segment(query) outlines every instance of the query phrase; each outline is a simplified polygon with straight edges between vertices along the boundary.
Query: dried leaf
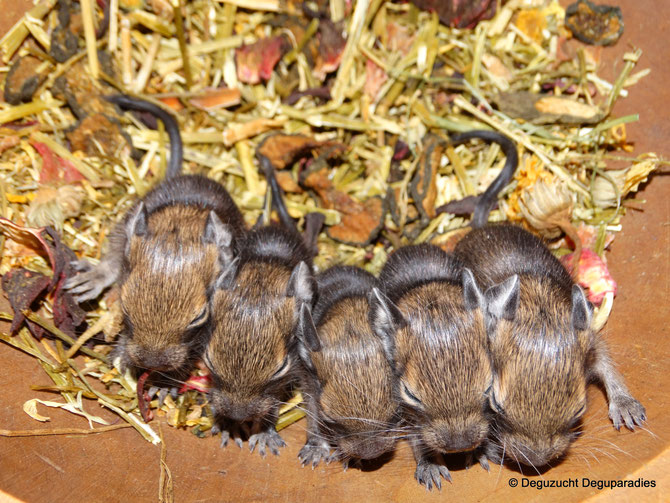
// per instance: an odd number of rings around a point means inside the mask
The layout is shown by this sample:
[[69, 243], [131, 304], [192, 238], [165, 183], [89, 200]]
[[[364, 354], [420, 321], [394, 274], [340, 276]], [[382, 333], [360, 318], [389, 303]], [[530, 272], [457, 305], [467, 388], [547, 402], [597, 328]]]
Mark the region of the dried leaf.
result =
[[120, 130], [118, 122], [111, 120], [106, 114], [100, 113], [96, 113], [86, 117], [79, 122], [74, 129], [65, 134], [70, 143], [72, 152], [84, 152], [88, 157], [113, 156], [117, 156], [128, 155], [132, 149], [128, 136]]
[[310, 155], [317, 157], [321, 157], [325, 155], [325, 159], [337, 157], [346, 150], [346, 146], [338, 142], [326, 141], [320, 142], [303, 135], [291, 135], [280, 133], [267, 136], [259, 145], [256, 150], [257, 154], [263, 155], [268, 158], [277, 171], [288, 167], [301, 158]]
[[194, 97], [189, 100], [192, 105], [204, 111], [209, 111], [239, 105], [241, 101], [241, 93], [239, 89], [233, 89], [222, 88], [218, 89], [212, 89], [204, 90], [200, 96]]
[[615, 6], [601, 5], [597, 5], [587, 0], [579, 0], [567, 7], [565, 17], [565, 24], [570, 30], [576, 38], [585, 43], [596, 45], [613, 45], [619, 39], [623, 32], [624, 26], [621, 8]]
[[444, 142], [438, 137], [432, 135], [427, 137], [424, 143], [424, 148], [414, 176], [410, 186], [410, 190], [416, 206], [423, 218], [428, 219], [434, 218], [436, 214], [435, 207], [435, 201], [437, 197], [437, 171], [439, 167], [441, 158], [445, 148]]
[[24, 227], [13, 222], [3, 217], [0, 217], [0, 230], [8, 237], [14, 241], [33, 250], [41, 255], [46, 256], [50, 263], [54, 264], [54, 257], [51, 249], [46, 242], [42, 233], [44, 228], [36, 228]]
[[6, 102], [13, 105], [17, 105], [22, 102], [27, 102], [31, 101], [34, 93], [46, 77], [38, 68], [42, 63], [39, 59], [33, 56], [27, 55], [17, 59], [11, 67], [5, 79], [4, 98]]
[[490, 19], [495, 14], [497, 3], [495, 0], [412, 0], [412, 3], [421, 9], [437, 13], [440, 20], [444, 25], [461, 28], [473, 28], [479, 22], [483, 20]]
[[[2, 287], [8, 297], [8, 299], [14, 313], [14, 318], [10, 330], [14, 334], [25, 320], [23, 310], [29, 310], [31, 305], [45, 292], [51, 283], [51, 278], [36, 272], [30, 271], [26, 269], [21, 268], [8, 271], [2, 278]], [[29, 323], [31, 330], [38, 339], [41, 339], [44, 331]]]
[[498, 106], [502, 112], [512, 117], [522, 119], [537, 124], [594, 124], [600, 122], [607, 114], [598, 107], [578, 102], [571, 98], [542, 95], [526, 91], [511, 93], [502, 93], [496, 100]]
[[37, 399], [30, 399], [23, 404], [23, 408], [24, 412], [34, 419], [43, 422], [50, 421], [51, 419], [50, 417], [41, 415], [37, 411], [37, 403], [40, 401]]
[[303, 185], [314, 190], [321, 198], [323, 207], [330, 209], [335, 209], [341, 213], [342, 217], [340, 223], [327, 228], [327, 233], [331, 238], [344, 243], [355, 245], [367, 245], [377, 236], [383, 225], [384, 203], [380, 197], [372, 197], [361, 203], [345, 193], [335, 189], [329, 176], [327, 167], [323, 166], [309, 171], [303, 178]]
[[259, 41], [253, 44], [244, 46], [235, 51], [237, 70], [237, 76], [240, 82], [252, 84], [258, 84], [263, 80], [267, 80], [271, 77], [274, 67], [281, 58], [283, 54], [289, 46], [284, 36], [277, 36], [259, 40]]
[[[39, 403], [48, 407], [63, 409], [74, 414], [82, 416], [86, 418], [91, 426], [92, 428], [92, 422], [105, 425], [109, 425], [109, 423], [100, 417], [90, 414], [83, 410], [81, 399], [81, 392], [78, 396], [77, 403], [65, 403], [35, 399], [30, 400], [24, 404], [24, 411], [39, 421], [44, 421], [44, 419], [39, 419], [30, 413], [34, 411], [39, 417], [46, 417], [44, 416], [40, 416], [36, 411], [36, 404]], [[28, 405], [29, 402], [34, 402], [34, 404], [32, 403]], [[50, 418], [45, 419], [50, 421]], [[27, 405], [28, 410], [25, 409]]]
[[313, 71], [314, 75], [320, 80], [324, 80], [326, 75], [338, 69], [341, 61], [346, 44], [346, 40], [342, 36], [341, 32], [330, 19], [326, 18], [321, 20], [319, 24], [319, 30], [317, 34], [318, 46], [318, 54]]

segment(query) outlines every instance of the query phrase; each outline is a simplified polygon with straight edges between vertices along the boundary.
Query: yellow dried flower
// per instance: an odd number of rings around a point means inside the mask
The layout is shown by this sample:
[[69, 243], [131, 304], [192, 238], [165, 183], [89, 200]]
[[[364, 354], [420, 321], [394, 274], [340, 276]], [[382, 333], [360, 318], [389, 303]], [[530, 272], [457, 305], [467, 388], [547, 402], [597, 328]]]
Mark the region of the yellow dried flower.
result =
[[548, 183], [541, 179], [522, 193], [519, 200], [520, 211], [531, 226], [548, 238], [554, 238], [560, 236], [563, 222], [570, 222], [572, 207], [572, 199], [568, 190], [558, 180]]
[[596, 205], [602, 208], [614, 207], [617, 206], [617, 191], [620, 199], [623, 199], [628, 193], [637, 191], [640, 183], [646, 182], [649, 174], [658, 167], [658, 158], [652, 154], [649, 158], [634, 164], [630, 167], [625, 169], [608, 171], [605, 175], [597, 175], [594, 180], [592, 191], [593, 200]]
[[60, 230], [65, 219], [76, 216], [80, 213], [81, 205], [86, 195], [83, 187], [76, 185], [65, 185], [58, 187], [44, 186], [37, 191], [34, 198], [29, 207], [26, 216], [27, 222], [30, 226], [39, 227], [50, 225]]

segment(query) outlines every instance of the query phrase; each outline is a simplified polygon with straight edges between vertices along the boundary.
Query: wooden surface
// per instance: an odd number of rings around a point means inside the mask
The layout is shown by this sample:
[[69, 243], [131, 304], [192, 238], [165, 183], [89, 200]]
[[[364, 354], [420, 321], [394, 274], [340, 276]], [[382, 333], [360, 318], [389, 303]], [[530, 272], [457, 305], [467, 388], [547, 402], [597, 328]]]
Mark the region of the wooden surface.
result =
[[[644, 404], [648, 413], [648, 431], [617, 432], [611, 427], [603, 394], [597, 386], [591, 386], [584, 436], [577, 441], [564, 462], [539, 476], [529, 470], [522, 474], [513, 466], [494, 466], [489, 474], [477, 467], [466, 471], [457, 457], [452, 469], [453, 484], [445, 483], [441, 492], [428, 493], [413, 480], [414, 466], [409, 448], [403, 443], [386, 463], [342, 472], [340, 465], [301, 469], [296, 456], [304, 441], [304, 421], [281, 432], [288, 445], [278, 457], [262, 458], [233, 446], [220, 450], [218, 438], [199, 439], [184, 431], [163, 427], [168, 452], [167, 459], [174, 481], [176, 502], [317, 501], [457, 501], [579, 501], [585, 499], [627, 501], [664, 501], [670, 491], [667, 465], [670, 460], [670, 408], [667, 389], [670, 382], [670, 203], [670, 178], [657, 174], [637, 197], [646, 201], [644, 212], [630, 211], [623, 221], [624, 231], [618, 235], [607, 258], [620, 289], [604, 336], [611, 345], [613, 356], [634, 395]], [[131, 429], [84, 437], [0, 438], [0, 489], [28, 502], [91, 501], [152, 501], [157, 499], [160, 449], [145, 442]], [[668, 119], [670, 71], [667, 60], [670, 20], [670, 1], [628, 0], [617, 2], [623, 10], [626, 31], [616, 47], [602, 50], [603, 76], [612, 78], [623, 66], [621, 55], [633, 45], [645, 51], [636, 71], [650, 66], [652, 73], [631, 89], [629, 97], [618, 102], [615, 115], [640, 113], [640, 122], [627, 128], [629, 138], [636, 143], [636, 153], [655, 151], [667, 157], [670, 126]], [[85, 420], [49, 408], [52, 422], [40, 425], [23, 413], [20, 406], [29, 398], [53, 399], [53, 395], [31, 391], [28, 385], [51, 383], [33, 359], [5, 345], [0, 345], [0, 428], [13, 430], [49, 427], [87, 427]], [[577, 477], [598, 480], [647, 478], [656, 482], [656, 489], [598, 490], [594, 488], [556, 489], [511, 488], [511, 478], [556, 481]], [[88, 409], [113, 420], [114, 416], [98, 409], [92, 401]], [[16, 0], [0, 0], [2, 12]]]

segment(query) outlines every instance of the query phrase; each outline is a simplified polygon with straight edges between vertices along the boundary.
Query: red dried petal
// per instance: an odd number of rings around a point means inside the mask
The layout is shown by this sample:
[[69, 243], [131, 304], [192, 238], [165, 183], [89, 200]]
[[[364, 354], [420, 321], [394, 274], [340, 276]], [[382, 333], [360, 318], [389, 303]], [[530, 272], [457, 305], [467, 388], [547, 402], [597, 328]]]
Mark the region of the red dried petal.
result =
[[[583, 288], [587, 289], [587, 295], [590, 302], [597, 306], [601, 304], [606, 294], [611, 292], [616, 296], [617, 290], [617, 285], [615, 281], [612, 277], [605, 263], [596, 253], [589, 249], [583, 249], [580, 257], [577, 275], [577, 281]], [[569, 254], [561, 257], [561, 261], [566, 268], [571, 268], [573, 254]]]
[[472, 28], [480, 21], [491, 18], [495, 14], [497, 3], [495, 0], [411, 0], [418, 8], [432, 12], [436, 12], [441, 22], [448, 26], [463, 28]]
[[47, 290], [52, 279], [39, 273], [20, 268], [11, 270], [2, 277], [2, 287], [8, 297], [9, 302], [14, 312], [14, 318], [10, 330], [11, 333], [15, 333], [21, 325], [25, 319], [23, 311], [29, 309], [32, 304]]
[[185, 392], [189, 390], [195, 390], [204, 393], [208, 392], [212, 382], [209, 375], [202, 376], [192, 376], [183, 384], [179, 390], [180, 394]]
[[260, 40], [253, 44], [242, 47], [236, 50], [237, 77], [242, 83], [257, 84], [261, 82], [261, 79], [266, 80], [270, 78], [274, 67], [282, 56], [284, 50], [286, 46], [286, 42], [284, 36], [278, 36]]
[[55, 181], [63, 181], [70, 183], [84, 180], [84, 177], [69, 160], [66, 160], [56, 156], [48, 146], [40, 142], [32, 141], [31, 144], [40, 155], [43, 161], [42, 169], [40, 172], [40, 183], [45, 183]]

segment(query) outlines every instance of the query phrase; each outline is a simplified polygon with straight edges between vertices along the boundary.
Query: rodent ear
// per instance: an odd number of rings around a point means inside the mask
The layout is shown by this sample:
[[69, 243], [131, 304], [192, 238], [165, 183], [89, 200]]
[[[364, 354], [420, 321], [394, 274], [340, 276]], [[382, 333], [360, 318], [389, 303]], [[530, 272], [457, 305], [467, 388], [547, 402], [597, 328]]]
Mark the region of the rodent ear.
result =
[[587, 299], [582, 288], [578, 285], [573, 285], [572, 290], [572, 325], [574, 330], [581, 331], [589, 329], [591, 322], [593, 310], [593, 306]]
[[373, 288], [368, 297], [368, 301], [370, 306], [369, 315], [369, 322], [375, 334], [379, 336], [387, 347], [387, 342], [391, 341], [396, 330], [406, 325], [406, 321], [402, 314], [396, 305], [377, 288]]
[[298, 264], [293, 270], [288, 285], [286, 295], [290, 297], [295, 297], [298, 303], [304, 303], [311, 306], [315, 293], [316, 286], [310, 267], [303, 261]]
[[125, 252], [127, 256], [130, 251], [130, 242], [133, 236], [143, 236], [147, 234], [147, 226], [148, 214], [144, 202], [140, 202], [135, 210], [133, 214], [129, 215], [125, 228], [127, 236]]
[[311, 313], [311, 309], [306, 303], [301, 304], [297, 330], [298, 336], [301, 342], [309, 351], [316, 352], [321, 350], [321, 345]]
[[516, 314], [518, 308], [519, 300], [520, 284], [518, 276], [515, 275], [502, 282], [489, 288], [485, 293], [485, 299], [487, 306], [487, 310], [490, 315], [497, 320], [500, 319], [513, 320]]
[[204, 233], [202, 239], [203, 244], [213, 244], [220, 250], [226, 250], [229, 254], [232, 241], [232, 233], [230, 227], [222, 222], [218, 215], [214, 211], [210, 211], [205, 224]]
[[470, 269], [464, 268], [461, 276], [462, 280], [464, 299], [464, 305], [467, 310], [471, 310], [479, 308], [484, 310], [485, 302], [484, 295], [483, 295], [476, 282], [473, 274]]
[[237, 272], [237, 268], [239, 261], [239, 257], [238, 257], [226, 264], [222, 264], [222, 271], [216, 280], [215, 285], [215, 289], [227, 289], [232, 286], [236, 276]]

